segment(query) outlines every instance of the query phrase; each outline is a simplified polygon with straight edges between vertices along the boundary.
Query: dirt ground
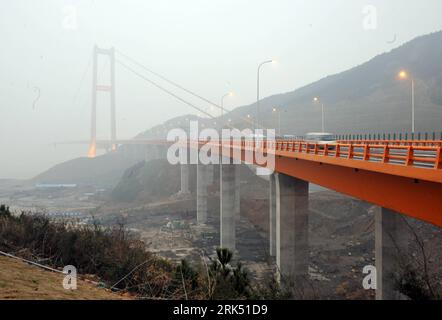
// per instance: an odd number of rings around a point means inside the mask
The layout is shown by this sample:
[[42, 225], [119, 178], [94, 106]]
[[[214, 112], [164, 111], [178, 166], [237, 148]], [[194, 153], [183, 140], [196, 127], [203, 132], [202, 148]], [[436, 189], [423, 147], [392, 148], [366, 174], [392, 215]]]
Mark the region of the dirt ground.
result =
[[[310, 261], [309, 274], [312, 298], [329, 299], [374, 299], [374, 291], [362, 289], [362, 281], [364, 277], [362, 270], [365, 265], [374, 264], [374, 231], [372, 206], [330, 191], [311, 193], [309, 223]], [[217, 195], [211, 195], [209, 202], [208, 224], [201, 226], [196, 224], [195, 199], [191, 195], [186, 199], [176, 199], [154, 205], [137, 206], [132, 209], [126, 208], [114, 213], [107, 212], [99, 216], [105, 224], [112, 224], [119, 220], [124, 222], [128, 228], [139, 234], [149, 250], [175, 261], [185, 258], [190, 261], [197, 264], [214, 255], [216, 247], [219, 246], [219, 212]], [[237, 223], [237, 245], [235, 256], [247, 268], [255, 284], [269, 279], [276, 270], [275, 257], [269, 257], [268, 222], [268, 201], [264, 198], [243, 199], [241, 205], [241, 216]]]
[[128, 299], [128, 297], [124, 297], [101, 288], [91, 282], [83, 280], [77, 280], [77, 290], [67, 290], [63, 288], [62, 283], [64, 275], [42, 269], [8, 257], [0, 256], [0, 300], [7, 300], [11, 299], [18, 300], [44, 300], [48, 299], [55, 300], [105, 300]]

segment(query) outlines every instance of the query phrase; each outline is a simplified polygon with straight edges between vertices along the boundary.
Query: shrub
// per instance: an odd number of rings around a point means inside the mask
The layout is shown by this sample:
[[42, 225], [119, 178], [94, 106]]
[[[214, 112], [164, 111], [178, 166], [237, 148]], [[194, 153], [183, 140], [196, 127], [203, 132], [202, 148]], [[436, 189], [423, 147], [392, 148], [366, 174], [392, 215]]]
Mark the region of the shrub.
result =
[[96, 224], [89, 226], [74, 226], [61, 222], [52, 222], [47, 217], [40, 215], [31, 215], [23, 213], [17, 217], [10, 215], [3, 205], [0, 209], [0, 250], [15, 253], [19, 252], [27, 258], [37, 257], [40, 259], [44, 258], [51, 266], [60, 268], [66, 265], [74, 265], [81, 274], [96, 274], [112, 288], [131, 291], [140, 295], [146, 295], [150, 297], [166, 297], [168, 291], [164, 289], [169, 286], [172, 279], [173, 267], [171, 263], [146, 251], [144, 243], [127, 232], [122, 225], [111, 228], [103, 228]]

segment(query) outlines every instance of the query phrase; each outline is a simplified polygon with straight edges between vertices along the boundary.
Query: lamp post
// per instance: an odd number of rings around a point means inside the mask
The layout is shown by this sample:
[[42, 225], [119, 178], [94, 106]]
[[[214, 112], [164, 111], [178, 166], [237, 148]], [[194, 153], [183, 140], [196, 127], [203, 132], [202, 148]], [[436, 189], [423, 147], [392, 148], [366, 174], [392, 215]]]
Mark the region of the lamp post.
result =
[[272, 110], [272, 112], [276, 113], [278, 118], [277, 117], [278, 121], [278, 125], [277, 129], [278, 127], [277, 133], [278, 131], [278, 136], [280, 136], [280, 110], [275, 107]]
[[225, 94], [221, 97], [221, 116], [223, 116], [224, 110], [224, 99], [229, 96], [230, 97], [234, 96], [233, 95], [233, 92], [229, 92]]
[[319, 99], [319, 97], [314, 97], [313, 101], [316, 102], [321, 102], [321, 126], [322, 132], [325, 132], [325, 120], [324, 109], [324, 105], [322, 101], [322, 100]]
[[259, 103], [260, 97], [259, 99], [260, 81], [260, 70], [263, 65], [268, 63], [272, 63], [275, 61], [273, 60], [266, 60], [259, 64], [257, 70], [257, 103], [256, 114], [256, 118], [254, 122], [254, 128], [255, 130], [258, 126], [259, 128]]
[[223, 117], [224, 113], [224, 99], [227, 97], [231, 97], [233, 96], [233, 92], [229, 92], [225, 94], [221, 97], [221, 105], [220, 103], [221, 109], [221, 118]]
[[402, 70], [403, 71], [400, 71], [398, 75], [400, 79], [405, 79], [410, 78], [411, 82], [411, 109], [412, 107], [411, 121], [412, 133], [416, 132], [415, 131], [415, 101], [414, 84], [414, 80], [411, 76], [410, 77], [406, 71]]

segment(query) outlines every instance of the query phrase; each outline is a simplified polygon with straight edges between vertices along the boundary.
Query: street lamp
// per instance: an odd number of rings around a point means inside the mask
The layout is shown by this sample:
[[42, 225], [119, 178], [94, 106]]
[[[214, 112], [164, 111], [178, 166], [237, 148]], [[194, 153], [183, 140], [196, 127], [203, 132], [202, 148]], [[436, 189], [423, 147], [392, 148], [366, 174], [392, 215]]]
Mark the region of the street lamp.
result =
[[233, 96], [233, 92], [229, 92], [225, 94], [221, 97], [221, 116], [223, 115], [224, 109], [224, 98], [229, 97], [227, 96], [231, 97]]
[[254, 124], [255, 130], [259, 125], [259, 102], [260, 98], [259, 98], [260, 80], [260, 70], [263, 65], [269, 63], [273, 63], [276, 61], [272, 60], [266, 60], [259, 64], [257, 70], [257, 101], [256, 118]]
[[412, 116], [412, 121], [411, 119], [412, 125], [412, 133], [416, 132], [415, 131], [415, 103], [414, 84], [414, 80], [411, 76], [410, 77], [406, 71], [403, 70], [399, 72], [398, 77], [401, 79], [406, 79], [410, 78], [411, 82], [411, 98]]
[[276, 113], [278, 118], [278, 136], [280, 136], [280, 129], [281, 125], [280, 118], [280, 110], [278, 110], [275, 106], [272, 110], [272, 112]]
[[223, 117], [224, 113], [224, 99], [229, 96], [230, 97], [234, 96], [233, 95], [233, 92], [229, 92], [225, 94], [221, 97], [221, 105], [220, 103], [221, 109], [221, 118]]
[[314, 97], [313, 100], [315, 102], [319, 102], [320, 100], [321, 104], [321, 111], [322, 117], [321, 124], [322, 132], [325, 132], [325, 124], [324, 109], [324, 105], [322, 101], [319, 97]]

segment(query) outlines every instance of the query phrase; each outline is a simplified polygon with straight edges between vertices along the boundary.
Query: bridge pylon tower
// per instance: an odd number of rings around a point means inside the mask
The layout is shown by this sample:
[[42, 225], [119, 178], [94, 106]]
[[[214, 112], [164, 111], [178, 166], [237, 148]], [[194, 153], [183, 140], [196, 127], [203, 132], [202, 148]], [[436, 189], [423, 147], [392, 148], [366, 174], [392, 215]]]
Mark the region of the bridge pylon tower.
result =
[[[110, 119], [111, 143], [111, 150], [116, 150], [116, 118], [115, 95], [115, 48], [106, 49], [100, 48], [95, 44], [93, 51], [92, 90], [91, 119], [91, 136], [88, 157], [92, 158], [96, 156], [97, 145], [96, 140], [96, 127], [97, 93], [98, 91], [107, 92], [110, 94], [110, 109], [111, 115]], [[97, 81], [98, 76], [97, 72], [98, 66], [98, 59], [99, 55], [108, 56], [110, 63], [110, 84], [98, 84]]]

